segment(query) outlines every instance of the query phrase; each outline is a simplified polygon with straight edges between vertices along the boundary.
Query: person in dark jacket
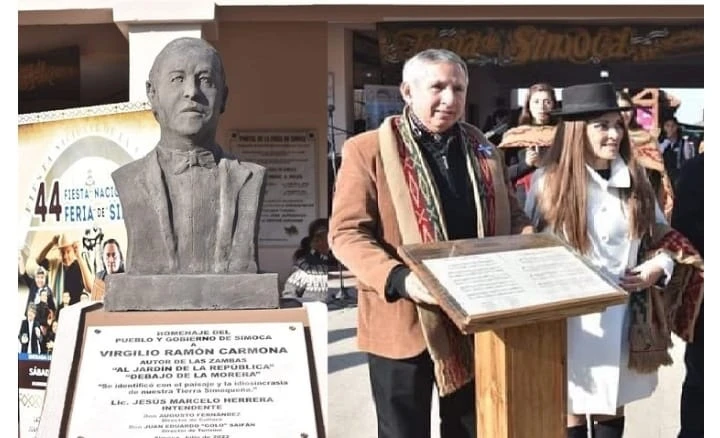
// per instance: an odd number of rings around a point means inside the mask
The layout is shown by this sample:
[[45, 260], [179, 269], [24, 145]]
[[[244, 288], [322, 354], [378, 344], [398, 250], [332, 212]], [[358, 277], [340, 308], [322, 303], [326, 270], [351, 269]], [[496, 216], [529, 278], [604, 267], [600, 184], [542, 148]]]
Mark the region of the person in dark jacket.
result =
[[309, 226], [308, 235], [302, 239], [300, 248], [297, 249], [293, 255], [293, 271], [286, 281], [282, 294], [282, 298], [303, 301], [328, 301], [328, 270], [337, 269], [337, 261], [330, 250], [328, 242], [328, 218], [320, 218], [312, 222]]
[[[683, 383], [681, 397], [681, 428], [678, 438], [703, 438], [704, 432], [704, 303], [700, 308], [700, 312], [694, 328], [694, 334], [692, 342], [687, 343], [684, 358], [686, 369], [686, 375]], [[682, 168], [678, 178], [675, 202], [672, 218], [672, 227], [687, 237], [700, 254], [704, 256], [704, 154], [700, 154], [688, 161]]]

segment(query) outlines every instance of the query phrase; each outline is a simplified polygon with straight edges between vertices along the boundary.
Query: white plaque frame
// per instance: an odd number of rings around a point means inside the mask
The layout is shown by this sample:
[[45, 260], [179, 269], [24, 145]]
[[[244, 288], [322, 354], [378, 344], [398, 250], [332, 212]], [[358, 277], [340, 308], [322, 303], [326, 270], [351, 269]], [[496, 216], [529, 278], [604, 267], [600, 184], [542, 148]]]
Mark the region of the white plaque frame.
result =
[[[68, 433], [68, 437], [90, 437], [123, 438], [131, 435], [135, 438], [161, 438], [170, 432], [177, 437], [212, 436], [259, 438], [271, 436], [317, 437], [306, 345], [302, 322], [258, 322], [254, 323], [197, 324], [88, 327], [85, 334], [84, 353], [80, 364]], [[106, 418], [113, 418], [114, 427], [108, 428]]]
[[[300, 412], [302, 408], [295, 405], [290, 410], [285, 406], [280, 409], [283, 423], [294, 423], [300, 415], [305, 415], [304, 424], [314, 424], [313, 430], [287, 434], [278, 428], [280, 435], [302, 438], [326, 438], [327, 382], [327, 310], [325, 306], [308, 305], [303, 308], [295, 309], [192, 311], [176, 312], [104, 312], [99, 302], [86, 309], [76, 309], [75, 337], [70, 336], [69, 325], [65, 327], [67, 341], [61, 346], [63, 359], [51, 370], [48, 382], [48, 396], [45, 401], [38, 438], [53, 438], [60, 436], [89, 438], [96, 435], [68, 434], [75, 431], [72, 417], [85, 413], [75, 411], [83, 408], [82, 398], [95, 396], [79, 393], [87, 388], [87, 381], [92, 386], [93, 376], [85, 377], [79, 374], [84, 372], [94, 375], [96, 384], [103, 383], [103, 370], [80, 369], [84, 366], [83, 355], [92, 353], [86, 348], [92, 348], [93, 343], [85, 333], [90, 330], [121, 326], [165, 326], [176, 330], [178, 326], [193, 327], [217, 325], [246, 324], [258, 327], [262, 324], [278, 324], [295, 328], [297, 333], [302, 332], [302, 346], [296, 346], [298, 354], [304, 354], [305, 365], [300, 365], [300, 372], [306, 376], [305, 400], [309, 397], [310, 414]], [[156, 436], [164, 438], [177, 437], [253, 437], [275, 436], [276, 432], [259, 431], [255, 435], [245, 427], [231, 433], [211, 431], [205, 432], [185, 432], [174, 434], [158, 429]], [[117, 415], [103, 415], [93, 404], [92, 415], [105, 425], [103, 436], [111, 436], [106, 431], [119, 428]], [[125, 430], [116, 436], [146, 436]]]

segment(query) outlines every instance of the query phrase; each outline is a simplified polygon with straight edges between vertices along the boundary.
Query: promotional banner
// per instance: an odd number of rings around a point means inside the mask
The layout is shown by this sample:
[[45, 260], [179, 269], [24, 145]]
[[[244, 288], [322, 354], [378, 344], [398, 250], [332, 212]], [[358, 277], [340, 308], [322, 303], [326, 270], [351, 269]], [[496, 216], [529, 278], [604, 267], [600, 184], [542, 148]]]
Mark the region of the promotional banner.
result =
[[159, 127], [146, 103], [124, 103], [118, 104], [21, 115], [18, 120], [19, 190], [17, 249], [18, 253], [18, 315], [19, 401], [22, 438], [33, 437], [42, 405], [44, 381], [27, 380], [33, 376], [47, 377], [58, 325], [62, 323], [62, 309], [79, 301], [91, 299], [93, 292], [102, 289], [106, 275], [123, 271], [123, 256], [127, 241], [121, 205], [110, 174], [119, 167], [143, 156], [155, 146], [159, 138]]

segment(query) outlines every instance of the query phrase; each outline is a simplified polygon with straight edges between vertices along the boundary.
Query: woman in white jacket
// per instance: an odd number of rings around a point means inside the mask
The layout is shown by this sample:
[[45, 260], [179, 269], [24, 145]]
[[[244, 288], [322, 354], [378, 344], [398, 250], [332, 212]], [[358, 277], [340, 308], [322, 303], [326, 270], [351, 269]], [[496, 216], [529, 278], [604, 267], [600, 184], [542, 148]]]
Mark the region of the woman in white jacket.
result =
[[[563, 91], [562, 109], [555, 112], [561, 119], [556, 131], [554, 142], [545, 156], [544, 167], [535, 173], [525, 204], [526, 212], [539, 230], [555, 233], [630, 293], [642, 291], [654, 285], [665, 285], [672, 275], [675, 261], [666, 252], [659, 251], [643, 263], [638, 263], [646, 248], [641, 248], [643, 240], [657, 223], [666, 224], [665, 219], [657, 204], [653, 190], [642, 168], [633, 157], [623, 123], [612, 83], [568, 86]], [[568, 345], [568, 437], [587, 437], [589, 420], [596, 438], [622, 437], [624, 426], [624, 404], [651, 396], [657, 384], [657, 371], [641, 372], [629, 365], [629, 305], [623, 304], [609, 307], [606, 311], [568, 319], [567, 341]]]

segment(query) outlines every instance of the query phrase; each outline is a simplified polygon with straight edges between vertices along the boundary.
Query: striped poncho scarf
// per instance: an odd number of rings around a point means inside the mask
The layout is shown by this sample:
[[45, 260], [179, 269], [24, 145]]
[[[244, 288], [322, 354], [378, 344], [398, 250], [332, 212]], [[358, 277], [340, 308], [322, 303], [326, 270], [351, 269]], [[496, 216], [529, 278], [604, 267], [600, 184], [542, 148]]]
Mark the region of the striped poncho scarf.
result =
[[[419, 146], [412, 135], [409, 111], [407, 107], [402, 115], [388, 119], [380, 129], [380, 153], [404, 245], [448, 240], [448, 233], [437, 188]], [[463, 148], [477, 211], [477, 237], [510, 234], [509, 202], [503, 174], [496, 174], [498, 167], [490, 164], [491, 159], [501, 164], [501, 159], [495, 147], [475, 128], [462, 122], [460, 126], [461, 139], [460, 144]], [[474, 375], [473, 336], [462, 334], [440, 307], [418, 305], [417, 310], [424, 337], [435, 366], [434, 370], [439, 393], [442, 396], [452, 393], [472, 380]]]
[[673, 364], [668, 350], [672, 346], [671, 332], [687, 342], [692, 342], [695, 325], [703, 299], [704, 291], [704, 263], [699, 253], [683, 235], [664, 224], [656, 224], [651, 232], [642, 241], [639, 262], [643, 262], [653, 257], [661, 251], [669, 255], [675, 263], [672, 277], [664, 288], [652, 287], [643, 291], [630, 293], [629, 301], [630, 313], [629, 342], [630, 346], [629, 367], [640, 372], [649, 373], [655, 372], [660, 366]]

